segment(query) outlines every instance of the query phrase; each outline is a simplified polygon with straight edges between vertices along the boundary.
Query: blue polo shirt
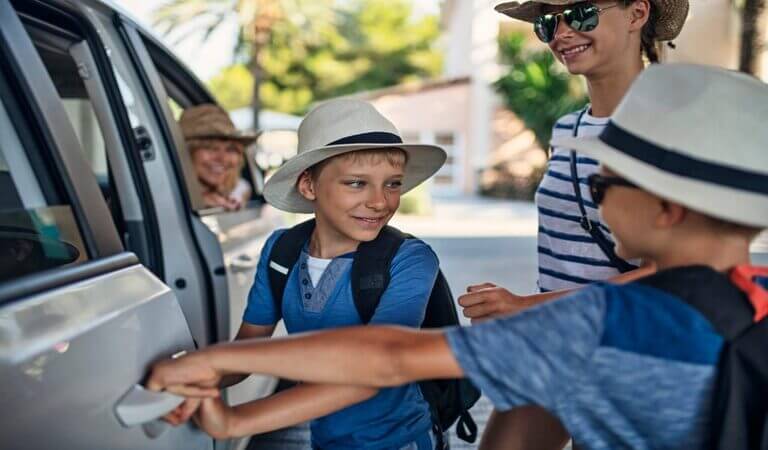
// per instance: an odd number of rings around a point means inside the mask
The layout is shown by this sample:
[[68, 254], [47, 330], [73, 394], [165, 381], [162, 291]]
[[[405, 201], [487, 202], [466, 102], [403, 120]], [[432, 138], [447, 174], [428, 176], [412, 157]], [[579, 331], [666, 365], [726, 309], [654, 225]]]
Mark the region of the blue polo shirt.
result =
[[[244, 322], [256, 325], [273, 325], [282, 318], [289, 333], [362, 325], [353, 300], [350, 275], [354, 252], [333, 259], [326, 269], [317, 285], [313, 285], [307, 269], [308, 252], [306, 245], [297, 264], [289, 273], [282, 303], [282, 311], [276, 310], [268, 280], [269, 255], [276, 240], [285, 230], [277, 230], [267, 241], [262, 251], [254, 283], [249, 294], [248, 302], [244, 315]], [[429, 408], [416, 383], [399, 387], [380, 389], [377, 395], [370, 399], [313, 421], [311, 427], [313, 446], [322, 449], [398, 449], [406, 445], [423, 441], [432, 426]], [[390, 282], [370, 323], [419, 327], [423, 321], [428, 300], [438, 272], [438, 258], [427, 244], [417, 239], [407, 239], [402, 245], [391, 263]]]

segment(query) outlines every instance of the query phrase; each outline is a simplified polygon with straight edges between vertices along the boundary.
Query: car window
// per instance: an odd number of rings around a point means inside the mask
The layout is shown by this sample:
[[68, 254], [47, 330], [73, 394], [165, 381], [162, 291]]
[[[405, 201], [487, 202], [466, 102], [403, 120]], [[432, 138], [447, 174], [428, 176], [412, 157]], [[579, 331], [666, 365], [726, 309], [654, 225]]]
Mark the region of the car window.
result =
[[89, 79], [98, 75], [90, 72], [88, 68], [75, 60], [72, 53], [85, 45], [81, 41], [58, 36], [25, 24], [42, 61], [58, 93], [70, 122], [80, 142], [80, 147], [96, 178], [100, 189], [121, 235], [123, 237], [124, 222], [113, 177], [109, 169], [105, 138], [96, 108], [90, 97], [84, 80]]
[[0, 282], [8, 281], [26, 275], [46, 270], [70, 266], [86, 261], [88, 257], [82, 238], [70, 206], [56, 199], [45, 197], [44, 192], [50, 192], [53, 180], [48, 179], [41, 167], [35, 167], [27, 156], [1, 97], [0, 99]]

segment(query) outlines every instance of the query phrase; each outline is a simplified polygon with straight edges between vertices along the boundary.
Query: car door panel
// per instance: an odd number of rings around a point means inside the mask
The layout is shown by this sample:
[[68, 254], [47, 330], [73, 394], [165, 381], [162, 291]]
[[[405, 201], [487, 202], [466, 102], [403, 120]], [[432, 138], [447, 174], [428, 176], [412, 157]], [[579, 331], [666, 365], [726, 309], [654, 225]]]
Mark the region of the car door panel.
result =
[[[116, 406], [126, 404], [126, 394], [143, 381], [152, 362], [181, 350], [195, 348], [188, 322], [173, 290], [138, 262], [136, 256], [124, 251], [113, 220], [53, 82], [15, 8], [36, 14], [55, 3], [54, 14], [77, 14], [71, 3], [0, 0], [0, 56], [4, 62], [0, 75], [0, 153], [0, 173], [8, 180], [3, 189], [16, 190], [14, 200], [0, 210], [0, 226], [4, 226], [0, 250], [15, 249], [19, 252], [0, 252], [0, 262], [23, 261], [24, 269], [0, 280], [0, 397], [5, 413], [0, 421], [0, 449], [213, 449], [214, 440], [190, 425], [175, 428], [160, 426], [154, 420], [174, 404], [155, 400], [150, 394], [148, 406], [155, 406], [145, 425], [128, 426], [117, 418]], [[19, 222], [26, 227], [19, 232]]]
[[184, 349], [192, 350], [194, 346], [182, 312], [170, 289], [142, 266], [135, 265], [7, 304], [0, 309], [0, 379], [4, 380], [0, 389], [0, 395], [6, 408], [10, 407], [15, 411], [0, 423], [0, 448], [55, 448], [91, 449], [184, 448], [209, 449], [213, 445], [211, 439], [189, 425], [150, 439], [141, 426], [126, 428], [118, 420], [114, 408], [130, 388], [142, 381], [150, 362]]

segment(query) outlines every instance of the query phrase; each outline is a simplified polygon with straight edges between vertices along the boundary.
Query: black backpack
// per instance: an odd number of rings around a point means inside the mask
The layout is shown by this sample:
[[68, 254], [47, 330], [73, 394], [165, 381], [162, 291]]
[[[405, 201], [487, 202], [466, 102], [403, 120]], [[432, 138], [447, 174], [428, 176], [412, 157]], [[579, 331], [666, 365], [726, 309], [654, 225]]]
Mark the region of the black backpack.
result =
[[[369, 323], [390, 280], [390, 265], [403, 241], [414, 237], [386, 225], [374, 241], [360, 243], [357, 249], [352, 266], [351, 279], [354, 302], [363, 324]], [[477, 436], [477, 426], [468, 411], [480, 397], [480, 391], [466, 379], [450, 379], [446, 380], [430, 380], [419, 383], [422, 394], [429, 404], [440, 448], [444, 448], [447, 443], [442, 442], [442, 432], [449, 429], [457, 421], [457, 436], [466, 442], [475, 443]], [[269, 283], [278, 312], [282, 309], [282, 300], [290, 270], [296, 265], [304, 245], [310, 238], [316, 222], [312, 219], [287, 230], [277, 239], [270, 253]], [[460, 325], [453, 297], [445, 277], [439, 272], [428, 302], [422, 328], [436, 328]], [[286, 269], [278, 270], [275, 266]]]
[[[710, 450], [768, 450], [768, 316], [755, 321], [757, 308], [753, 307], [752, 301], [768, 302], [768, 297], [756, 281], [754, 275], [736, 275], [753, 286], [754, 292], [762, 290], [762, 299], [751, 299], [744, 285], [737, 287], [733, 272], [730, 279], [711, 270], [700, 270], [689, 277], [683, 285], [679, 279], [668, 283], [659, 275], [640, 280], [665, 290], [683, 299], [706, 317], [725, 341], [718, 365], [718, 370], [713, 401], [711, 423], [706, 448]], [[706, 295], [691, 295], [690, 292], [697, 289], [706, 291]]]

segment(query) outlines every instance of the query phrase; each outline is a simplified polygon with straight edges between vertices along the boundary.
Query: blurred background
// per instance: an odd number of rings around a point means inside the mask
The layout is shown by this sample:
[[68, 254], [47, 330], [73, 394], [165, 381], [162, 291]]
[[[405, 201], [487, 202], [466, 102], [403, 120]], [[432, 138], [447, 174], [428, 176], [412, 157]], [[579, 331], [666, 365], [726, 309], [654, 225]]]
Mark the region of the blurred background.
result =
[[[405, 212], [426, 213], [434, 196], [443, 198], [480, 195], [529, 201], [543, 172], [550, 129], [555, 119], [585, 102], [585, 89], [580, 79], [569, 77], [534, 36], [530, 25], [510, 20], [494, 12], [495, 0], [118, 0], [120, 5], [155, 32], [206, 84], [223, 106], [230, 110], [239, 127], [266, 130], [260, 142], [259, 165], [265, 168], [277, 166], [295, 151], [295, 130], [302, 116], [315, 102], [339, 96], [353, 96], [371, 101], [400, 128], [406, 140], [440, 144], [449, 152], [448, 162], [431, 184], [405, 203]], [[767, 21], [763, 0], [694, 0], [687, 25], [673, 48], [663, 47], [663, 60], [713, 64], [735, 69], [740, 68], [760, 76], [768, 75], [765, 41]]]

